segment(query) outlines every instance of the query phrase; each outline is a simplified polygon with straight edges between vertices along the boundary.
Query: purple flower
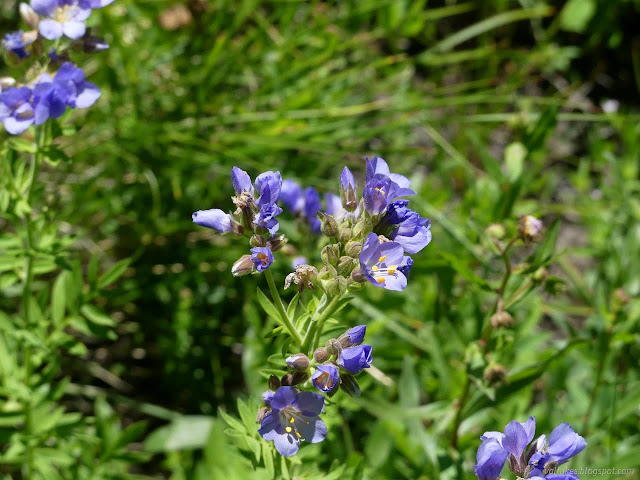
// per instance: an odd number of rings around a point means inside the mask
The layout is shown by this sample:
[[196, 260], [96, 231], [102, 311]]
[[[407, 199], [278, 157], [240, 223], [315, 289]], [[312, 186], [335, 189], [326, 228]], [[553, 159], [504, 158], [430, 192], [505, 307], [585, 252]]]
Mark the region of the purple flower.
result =
[[430, 243], [432, 235], [430, 229], [431, 224], [430, 219], [423, 218], [416, 212], [407, 209], [404, 218], [398, 226], [393, 230], [389, 236], [390, 239], [401, 244], [406, 254], [414, 254], [419, 252]]
[[298, 183], [291, 179], [283, 180], [280, 195], [280, 200], [285, 207], [291, 212], [295, 214], [301, 212], [304, 207], [304, 201], [302, 188]]
[[499, 440], [495, 438], [484, 438], [477, 452], [477, 463], [474, 468], [474, 471], [479, 480], [497, 480], [507, 458], [508, 453], [502, 446]]
[[12, 87], [0, 93], [0, 121], [2, 121], [7, 132], [11, 134], [19, 134], [25, 131], [35, 120], [35, 114], [32, 99], [32, 92], [30, 88], [26, 87]]
[[[492, 431], [484, 433], [482, 437], [483, 443], [495, 440], [505, 450], [505, 458], [509, 458], [510, 469], [521, 476], [523, 474], [527, 464], [525, 457], [525, 452], [529, 444], [533, 440], [536, 425], [534, 417], [530, 417], [523, 423], [515, 421], [511, 421], [504, 429], [504, 433]], [[491, 450], [495, 450], [495, 446], [491, 446]]]
[[[366, 156], [366, 184], [376, 175], [382, 175], [390, 177], [393, 182], [397, 184], [400, 188], [409, 189], [411, 182], [405, 177], [399, 174], [390, 173], [390, 170], [385, 160], [379, 157], [375, 156], [371, 159]], [[412, 190], [411, 193], [407, 193], [404, 195], [415, 194]]]
[[364, 339], [366, 332], [366, 325], [359, 325], [349, 329], [344, 335], [352, 346], [361, 344]]
[[390, 173], [387, 163], [379, 157], [375, 157], [370, 160], [367, 156], [366, 163], [366, 183], [363, 194], [366, 211], [373, 216], [382, 213], [393, 200], [399, 197], [416, 194], [409, 188], [410, 182], [407, 178], [401, 175]]
[[586, 442], [584, 438], [575, 432], [571, 426], [567, 423], [562, 423], [553, 430], [550, 436], [548, 445], [544, 444], [544, 436], [538, 440], [538, 446], [537, 451], [530, 459], [529, 463], [543, 470], [545, 466], [548, 462], [554, 462], [559, 465], [566, 462], [572, 457], [581, 452], [586, 446]]
[[65, 111], [67, 106], [68, 96], [68, 92], [62, 88], [58, 88], [53, 79], [47, 74], [42, 74], [38, 83], [33, 90], [35, 110], [35, 124], [40, 125], [50, 118], [59, 118]]
[[247, 172], [243, 170], [238, 167], [234, 166], [232, 169], [232, 182], [235, 192], [239, 196], [245, 191], [253, 197], [254, 193], [254, 188], [250, 177]]
[[267, 172], [262, 173], [256, 178], [255, 185], [255, 189], [259, 197], [257, 202], [258, 206], [269, 205], [275, 205], [279, 198], [282, 184], [282, 178], [280, 172], [267, 171]]
[[324, 212], [329, 215], [333, 215], [335, 219], [339, 219], [343, 217], [347, 212], [343, 207], [340, 197], [332, 193], [329, 192], [324, 194], [324, 198], [326, 207]]
[[279, 222], [274, 218], [282, 212], [282, 209], [275, 204], [268, 203], [260, 206], [260, 211], [255, 215], [253, 223], [259, 227], [266, 228], [273, 237], [279, 228]]
[[22, 30], [5, 34], [4, 38], [2, 42], [5, 49], [13, 53], [20, 59], [27, 57], [30, 53], [24, 48], [35, 40], [27, 37]]
[[304, 192], [304, 214], [310, 226], [311, 230], [314, 234], [321, 234], [321, 223], [316, 216], [317, 212], [323, 208], [321, 206], [320, 195], [314, 187], [307, 187]]
[[342, 205], [347, 211], [353, 211], [358, 207], [358, 202], [356, 192], [356, 184], [354, 176], [349, 169], [345, 166], [341, 174], [340, 181], [340, 197]]
[[323, 365], [319, 365], [312, 376], [312, 382], [317, 389], [326, 393], [334, 391], [339, 386], [340, 380], [338, 369], [333, 364], [325, 364]]
[[381, 242], [375, 233], [370, 233], [367, 238], [359, 258], [361, 269], [370, 283], [378, 287], [399, 291], [404, 289], [407, 284], [406, 274], [411, 267], [410, 258], [405, 256], [402, 245], [396, 242]]
[[262, 401], [267, 407], [271, 407], [271, 402], [275, 394], [276, 393], [270, 390], [268, 390], [263, 393], [261, 397]]
[[199, 225], [216, 230], [220, 233], [227, 233], [232, 231], [232, 216], [219, 209], [211, 209], [209, 210], [201, 210], [193, 213], [192, 218], [193, 222]]
[[337, 364], [349, 372], [355, 374], [360, 373], [364, 368], [368, 368], [372, 362], [372, 346], [364, 344], [366, 345], [357, 345], [343, 349], [340, 353], [337, 360]]
[[57, 88], [65, 91], [67, 95], [67, 104], [72, 108], [87, 108], [94, 104], [101, 94], [99, 88], [92, 83], [85, 80], [85, 75], [83, 71], [70, 62], [66, 62], [60, 66], [55, 76], [54, 82]]
[[324, 410], [324, 399], [322, 395], [311, 392], [302, 392], [292, 387], [279, 387], [271, 400], [271, 410], [263, 418], [258, 432], [265, 440], [274, 442], [277, 451], [283, 456], [287, 457], [295, 455], [299, 449], [301, 441], [316, 443], [323, 441], [327, 433], [326, 425], [318, 416]]
[[414, 262], [412, 258], [407, 256], [405, 256], [404, 262], [398, 268], [399, 271], [404, 274], [404, 276], [408, 279], [409, 274]]
[[569, 470], [561, 474], [550, 474], [544, 475], [543, 472], [538, 469], [534, 469], [530, 474], [528, 478], [530, 480], [579, 480], [578, 476], [573, 470]]
[[256, 247], [249, 250], [252, 252], [251, 259], [254, 264], [255, 268], [260, 272], [264, 271], [272, 264], [274, 259], [272, 253], [270, 249], [265, 247]]
[[91, 4], [94, 3], [90, 0], [31, 0], [31, 5], [34, 11], [47, 18], [40, 21], [39, 26], [40, 34], [47, 39], [52, 40], [58, 39], [64, 35], [72, 39], [79, 39], [85, 34], [86, 28], [84, 21], [90, 16], [92, 9]]

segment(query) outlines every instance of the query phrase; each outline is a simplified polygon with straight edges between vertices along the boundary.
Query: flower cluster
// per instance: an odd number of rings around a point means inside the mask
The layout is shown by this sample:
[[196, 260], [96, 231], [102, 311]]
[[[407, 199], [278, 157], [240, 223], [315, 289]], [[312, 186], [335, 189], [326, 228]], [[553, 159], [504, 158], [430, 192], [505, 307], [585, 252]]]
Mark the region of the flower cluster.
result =
[[64, 114], [67, 108], [87, 108], [94, 104], [101, 94], [99, 88], [86, 80], [84, 72], [72, 63], [64, 60], [68, 57], [65, 47], [80, 48], [86, 52], [99, 51], [108, 46], [100, 39], [89, 37], [81, 44], [56, 44], [56, 50], [46, 47], [45, 40], [55, 40], [64, 35], [76, 41], [85, 35], [86, 29], [84, 22], [89, 16], [92, 10], [110, 4], [114, 0], [32, 0], [30, 6], [24, 3], [20, 5], [21, 16], [27, 25], [35, 29], [26, 32], [22, 30], [5, 34], [2, 44], [10, 59], [20, 62], [33, 55], [33, 65], [24, 65], [26, 79], [20, 82], [13, 78], [7, 77], [0, 78], [0, 120], [9, 134], [20, 134], [32, 125], [40, 125], [52, 118], [58, 118]]
[[536, 422], [534, 417], [530, 417], [525, 423], [511, 421], [505, 428], [504, 432], [485, 432], [481, 438], [482, 442], [477, 453], [477, 464], [474, 470], [477, 477], [481, 480], [497, 480], [506, 460], [508, 462], [510, 470], [520, 478], [535, 480], [574, 480], [578, 479], [577, 473], [569, 470], [561, 474], [554, 473], [557, 467], [582, 451], [586, 445], [584, 438], [577, 434], [568, 423], [562, 423], [553, 430], [548, 440], [544, 434], [532, 443], [535, 433]]
[[[304, 188], [292, 179], [283, 179], [279, 172], [269, 171], [259, 174], [253, 182], [248, 173], [237, 167], [232, 168], [231, 181], [236, 194], [231, 198], [236, 208], [232, 213], [219, 209], [199, 210], [191, 215], [195, 223], [228, 236], [249, 238], [250, 250], [233, 264], [232, 274], [236, 276], [264, 272], [273, 298], [272, 309], [264, 305], [269, 301], [263, 297], [261, 304], [267, 313], [278, 322], [280, 331], [289, 334], [291, 344], [301, 347], [285, 359], [289, 371], [280, 377], [270, 375], [269, 390], [262, 395], [263, 405], [258, 413], [259, 433], [265, 440], [274, 441], [277, 451], [284, 456], [296, 455], [302, 440], [316, 444], [325, 438], [328, 430], [318, 416], [324, 409], [325, 395], [332, 398], [340, 389], [353, 397], [361, 394], [356, 376], [372, 364], [372, 346], [363, 343], [366, 331], [366, 325], [352, 327], [337, 338], [330, 338], [320, 347], [324, 322], [337, 311], [340, 300], [346, 292], [360, 289], [367, 283], [389, 290], [404, 290], [413, 261], [410, 256], [422, 250], [431, 240], [430, 221], [408, 208], [408, 201], [400, 198], [414, 193], [407, 178], [391, 172], [383, 158], [366, 159], [364, 188], [360, 199], [355, 177], [347, 166], [343, 170], [339, 181], [340, 195], [325, 193], [323, 202], [320, 193], [313, 187]], [[310, 301], [301, 316], [296, 315], [296, 298], [287, 309], [277, 291], [270, 268], [274, 261], [274, 252], [280, 251], [292, 257], [292, 272], [285, 277], [285, 288], [296, 285], [300, 295], [306, 290], [319, 290], [323, 298]], [[295, 217], [300, 234], [305, 240], [302, 256], [280, 231], [279, 215], [284, 211], [280, 204]], [[307, 257], [313, 258], [313, 246], [318, 246], [322, 266], [316, 267], [308, 263]], [[320, 240], [326, 243], [321, 249]]]

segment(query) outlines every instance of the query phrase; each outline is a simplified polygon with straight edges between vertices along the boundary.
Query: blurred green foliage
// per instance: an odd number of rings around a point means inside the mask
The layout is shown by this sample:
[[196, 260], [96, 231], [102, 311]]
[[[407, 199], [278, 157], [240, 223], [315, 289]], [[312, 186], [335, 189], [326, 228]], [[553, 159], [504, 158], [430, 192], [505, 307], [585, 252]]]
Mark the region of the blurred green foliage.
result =
[[[93, 58], [85, 70], [104, 95], [92, 109], [74, 113], [55, 145], [65, 155], [40, 173], [48, 223], [74, 240], [62, 248], [82, 260], [66, 267], [57, 282], [72, 282], [93, 306], [72, 305], [91, 326], [93, 307], [107, 313], [111, 333], [84, 332], [73, 355], [64, 355], [53, 385], [62, 385], [55, 395], [70, 423], [79, 414], [96, 421], [92, 448], [60, 429], [48, 434], [63, 441], [49, 452], [83, 448], [117, 452], [104, 458], [112, 476], [77, 465], [68, 478], [136, 478], [117, 473], [172, 479], [244, 478], [471, 478], [480, 434], [536, 414], [540, 433], [566, 420], [588, 440], [587, 449], [572, 467], [640, 469], [640, 334], [640, 206], [639, 197], [640, 119], [636, 113], [640, 65], [637, 0], [501, 1], [394, 1], [119, 0], [90, 17], [97, 31], [105, 36], [112, 49]], [[414, 208], [432, 220], [433, 242], [415, 260], [408, 289], [399, 294], [368, 288], [340, 315], [342, 325], [365, 323], [384, 382], [364, 376], [360, 399], [337, 397], [325, 419], [331, 433], [323, 444], [305, 446], [293, 461], [283, 461], [256, 433], [257, 397], [267, 386], [259, 372], [277, 349], [265, 336], [271, 328], [255, 299], [256, 284], [264, 289], [262, 277], [232, 278], [229, 267], [246, 249], [191, 224], [191, 211], [214, 207], [231, 208], [230, 168], [237, 164], [254, 175], [270, 168], [324, 191], [336, 191], [343, 164], [362, 177], [365, 154], [378, 154], [417, 185]], [[519, 215], [542, 217], [548, 230], [540, 246], [515, 246], [510, 257], [514, 272], [504, 296], [517, 325], [495, 333], [486, 356], [478, 342], [487, 323], [505, 267], [485, 228], [498, 222], [513, 236]], [[12, 358], [3, 354], [2, 343], [11, 342], [9, 316], [15, 309], [17, 275], [12, 244], [0, 245], [0, 320], [5, 337], [0, 344], [4, 396]], [[0, 441], [5, 444], [20, 425], [5, 403], [0, 418]], [[0, 469], [10, 479], [22, 453], [3, 448]], [[129, 258], [118, 282], [100, 287], [97, 272], [106, 272]], [[482, 373], [496, 363], [507, 368], [506, 381], [490, 386]], [[10, 1], [1, 5], [4, 31], [16, 23], [16, 5]], [[133, 469], [120, 447], [144, 437], [125, 452], [142, 450]], [[288, 259], [280, 257], [273, 267], [277, 280], [289, 273]], [[619, 112], [604, 113], [600, 104], [609, 99], [620, 100]], [[47, 292], [37, 299], [45, 311], [57, 315]], [[120, 440], [121, 424], [134, 426], [135, 434]], [[55, 280], [42, 269], [41, 290]]]

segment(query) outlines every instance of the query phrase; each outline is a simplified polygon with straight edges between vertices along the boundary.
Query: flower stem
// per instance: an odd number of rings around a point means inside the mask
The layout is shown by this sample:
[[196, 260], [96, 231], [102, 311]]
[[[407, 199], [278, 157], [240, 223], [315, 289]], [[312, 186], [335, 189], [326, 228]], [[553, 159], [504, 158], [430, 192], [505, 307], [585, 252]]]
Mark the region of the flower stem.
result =
[[303, 342], [303, 350], [308, 351], [311, 355], [316, 348], [317, 348], [324, 324], [327, 319], [333, 312], [335, 306], [342, 296], [338, 295], [334, 297], [326, 304], [326, 296], [324, 296], [317, 308], [311, 321]]
[[274, 280], [273, 275], [270, 269], [266, 269], [264, 272], [273, 300], [280, 315], [282, 322], [292, 338], [298, 345], [303, 346], [303, 338], [292, 323], [285, 309]]

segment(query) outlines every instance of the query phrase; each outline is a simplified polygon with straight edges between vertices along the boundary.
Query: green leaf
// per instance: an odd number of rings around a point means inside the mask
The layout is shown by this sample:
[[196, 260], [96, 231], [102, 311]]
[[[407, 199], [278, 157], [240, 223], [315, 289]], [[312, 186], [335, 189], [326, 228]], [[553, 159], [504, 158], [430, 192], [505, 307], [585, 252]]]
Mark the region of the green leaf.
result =
[[264, 294], [258, 287], [257, 290], [257, 294], [258, 300], [261, 306], [266, 313], [280, 324], [282, 324], [281, 318], [277, 308]]
[[288, 307], [287, 310], [287, 314], [290, 319], [296, 318], [295, 317], [295, 312], [300, 296], [300, 292], [297, 292], [290, 302]]
[[63, 323], [66, 305], [66, 284], [67, 280], [66, 277], [70, 274], [66, 271], [64, 271], [56, 278], [52, 291], [51, 307], [53, 324], [58, 327]]
[[264, 463], [265, 467], [267, 470], [271, 478], [275, 478], [275, 467], [273, 457], [273, 451], [270, 443], [263, 441], [262, 444], [262, 452], [263, 452], [262, 456]]
[[185, 415], [174, 420], [168, 425], [159, 428], [150, 434], [144, 443], [145, 449], [150, 452], [166, 452], [197, 449], [203, 448], [206, 444], [215, 421], [215, 417], [195, 415]]
[[139, 439], [144, 433], [147, 427], [147, 422], [143, 421], [138, 421], [128, 426], [120, 435], [118, 439], [116, 444], [117, 448], [125, 447], [131, 443]]
[[90, 321], [98, 325], [112, 327], [117, 324], [112, 318], [94, 306], [89, 304], [85, 304], [80, 309], [81, 313]]
[[124, 259], [119, 261], [109, 270], [100, 278], [97, 284], [98, 289], [102, 289], [106, 287], [114, 282], [124, 273], [131, 263], [131, 259]]
[[223, 420], [232, 428], [240, 432], [246, 433], [246, 429], [242, 423], [231, 415], [227, 414], [221, 407], [218, 411]]

